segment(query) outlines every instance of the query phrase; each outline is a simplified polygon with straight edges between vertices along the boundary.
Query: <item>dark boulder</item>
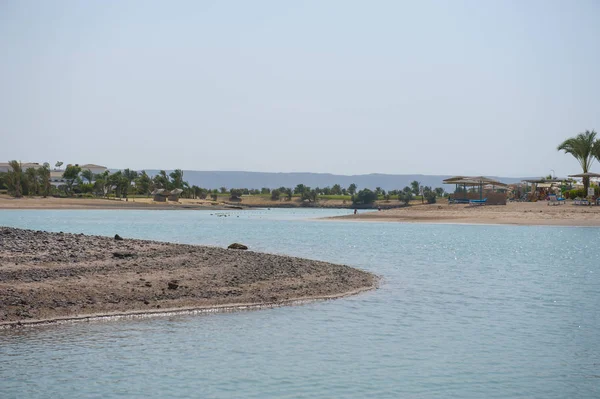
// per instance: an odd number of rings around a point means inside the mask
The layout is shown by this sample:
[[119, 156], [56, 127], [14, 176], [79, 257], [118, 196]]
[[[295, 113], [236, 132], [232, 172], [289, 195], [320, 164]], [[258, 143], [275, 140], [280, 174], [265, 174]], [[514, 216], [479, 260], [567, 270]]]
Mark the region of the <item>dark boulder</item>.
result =
[[136, 256], [136, 254], [132, 252], [113, 252], [112, 256], [119, 259], [132, 258]]
[[244, 250], [247, 250], [248, 248], [247, 246], [239, 243], [234, 243], [230, 245], [229, 244], [228, 249]]
[[179, 286], [178, 282], [177, 280], [173, 280], [169, 282], [168, 283], [168, 289], [172, 290], [176, 290]]
[[114, 239], [117, 240], [123, 240], [123, 239], [120, 235], [116, 234], [115, 233]]

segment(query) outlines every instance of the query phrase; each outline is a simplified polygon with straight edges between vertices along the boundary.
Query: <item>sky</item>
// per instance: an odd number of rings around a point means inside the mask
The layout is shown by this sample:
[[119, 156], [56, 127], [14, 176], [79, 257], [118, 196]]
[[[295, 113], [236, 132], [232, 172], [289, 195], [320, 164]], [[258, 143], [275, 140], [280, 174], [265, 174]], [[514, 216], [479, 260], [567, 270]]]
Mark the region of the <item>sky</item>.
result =
[[[13, 159], [36, 162], [96, 163], [110, 168], [261, 171], [266, 172], [319, 172], [351, 175], [368, 173], [518, 176], [566, 175], [581, 171], [575, 159], [555, 150], [564, 139], [586, 130], [600, 130], [600, 2], [592, 0], [412, 1], [171, 1], [63, 1], [1, 0], [0, 5], [0, 163]], [[600, 172], [599, 162], [591, 170]]]

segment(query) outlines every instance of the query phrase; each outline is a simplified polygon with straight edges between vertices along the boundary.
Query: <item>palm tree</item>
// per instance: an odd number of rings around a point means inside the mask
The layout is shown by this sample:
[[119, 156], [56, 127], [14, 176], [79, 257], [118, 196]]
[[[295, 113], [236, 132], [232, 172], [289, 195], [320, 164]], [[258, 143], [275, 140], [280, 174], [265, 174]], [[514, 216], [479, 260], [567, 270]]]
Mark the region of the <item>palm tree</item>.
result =
[[[557, 148], [558, 151], [563, 151], [567, 154], [570, 154], [580, 163], [583, 173], [588, 173], [594, 160], [594, 157], [598, 157], [600, 154], [600, 142], [595, 139], [597, 134], [593, 129], [592, 131], [586, 130], [586, 131], [568, 139], [561, 143]], [[587, 192], [589, 185], [589, 177], [583, 177], [584, 190]]]
[[149, 195], [152, 190], [150, 189], [152, 182], [150, 178], [146, 172], [145, 171], [141, 171], [138, 175], [138, 176], [136, 180], [136, 187], [138, 190], [138, 194], [144, 194]]
[[8, 171], [7, 178], [7, 183], [10, 194], [11, 193], [18, 198], [22, 197], [22, 182], [24, 177], [23, 174], [21, 163], [15, 160], [8, 162], [11, 169]]
[[[125, 195], [127, 198], [127, 195], [131, 188], [133, 182], [137, 179], [138, 175], [138, 172], [128, 168], [123, 171], [123, 175], [126, 180], [127, 180], [128, 184], [126, 188], [125, 189]], [[135, 195], [135, 191], [134, 189], [134, 193]]]
[[25, 180], [27, 184], [28, 195], [31, 196], [38, 194], [39, 190], [39, 179], [38, 181], [36, 170], [33, 168], [29, 168], [25, 170]]
[[86, 180], [87, 180], [90, 185], [92, 183], [94, 179], [94, 175], [92, 171], [90, 169], [86, 169], [81, 172], [81, 177]]
[[50, 177], [50, 167], [48, 163], [44, 163], [42, 167], [37, 170], [38, 177], [41, 190], [41, 194], [45, 199], [50, 193], [51, 188]]
[[176, 169], [168, 175], [172, 178], [171, 179], [173, 187], [179, 189], [183, 189], [183, 174], [184, 176], [183, 170], [179, 169]]

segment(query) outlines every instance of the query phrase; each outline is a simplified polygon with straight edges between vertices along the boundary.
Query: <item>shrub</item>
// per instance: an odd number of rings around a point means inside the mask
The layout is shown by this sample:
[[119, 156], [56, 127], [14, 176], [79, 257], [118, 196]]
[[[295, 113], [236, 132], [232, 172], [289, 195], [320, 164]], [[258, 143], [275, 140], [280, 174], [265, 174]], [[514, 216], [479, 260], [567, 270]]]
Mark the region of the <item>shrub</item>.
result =
[[244, 192], [240, 189], [231, 189], [230, 192], [230, 197], [229, 199], [233, 201], [241, 201], [241, 197], [243, 193]]
[[408, 205], [413, 198], [413, 195], [412, 190], [411, 192], [409, 188], [408, 190], [405, 189], [398, 194], [398, 198], [400, 202], [405, 203], [403, 204]]
[[215, 193], [213, 193], [211, 194], [211, 198], [213, 201], [217, 201], [218, 197], [219, 196]]
[[432, 190], [426, 190], [423, 195], [428, 204], [432, 204], [436, 203], [436, 197], [437, 197], [436, 193]]
[[353, 204], [372, 204], [376, 201], [378, 197], [376, 193], [368, 189], [364, 189], [359, 191], [356, 195], [352, 197]]
[[271, 191], [271, 200], [276, 201], [278, 201], [280, 198], [281, 192], [277, 189], [275, 189]]
[[316, 202], [318, 198], [318, 194], [317, 194], [316, 190], [310, 190], [310, 188], [307, 188], [301, 195], [301, 200], [304, 201], [312, 202]]
[[565, 194], [566, 198], [568, 198], [573, 199], [578, 197], [582, 198], [587, 196], [587, 194], [583, 188], [579, 189], [574, 189], [566, 191]]

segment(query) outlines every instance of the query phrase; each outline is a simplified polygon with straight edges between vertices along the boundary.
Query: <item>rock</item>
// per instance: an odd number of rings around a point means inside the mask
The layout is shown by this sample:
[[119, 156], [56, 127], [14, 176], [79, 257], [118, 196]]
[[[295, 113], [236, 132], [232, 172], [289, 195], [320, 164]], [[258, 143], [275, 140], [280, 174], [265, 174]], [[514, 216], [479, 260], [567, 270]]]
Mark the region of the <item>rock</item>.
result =
[[168, 283], [168, 289], [172, 290], [176, 290], [179, 286], [178, 282], [177, 280], [173, 280], [169, 282]]
[[113, 252], [112, 256], [119, 259], [132, 258], [136, 256], [136, 254], [132, 252]]
[[146, 283], [145, 281], [145, 286], [148, 287], [152, 287], [152, 283], [148, 281]]
[[116, 234], [115, 233], [114, 239], [117, 240], [123, 240], [123, 239], [120, 235]]
[[247, 250], [248, 248], [247, 246], [239, 243], [234, 243], [230, 245], [229, 244], [228, 249], [244, 250]]

